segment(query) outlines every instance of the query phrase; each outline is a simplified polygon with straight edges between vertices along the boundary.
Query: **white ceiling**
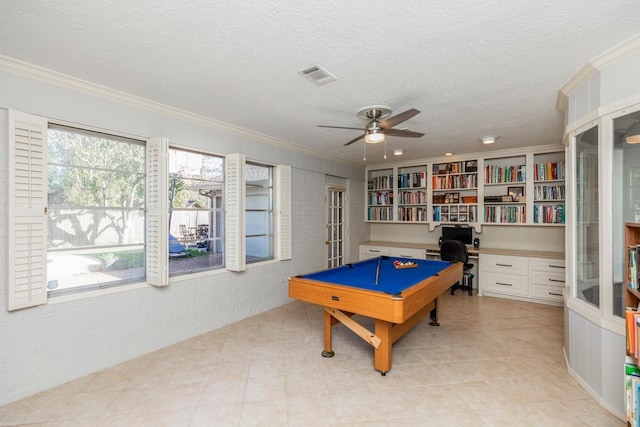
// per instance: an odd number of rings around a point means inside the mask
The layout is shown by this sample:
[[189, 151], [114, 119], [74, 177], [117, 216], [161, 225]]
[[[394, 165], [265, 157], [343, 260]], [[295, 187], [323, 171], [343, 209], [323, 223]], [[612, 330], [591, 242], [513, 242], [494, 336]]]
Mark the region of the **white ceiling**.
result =
[[[356, 116], [361, 107], [374, 104], [390, 105], [394, 115], [414, 107], [422, 113], [397, 127], [426, 133], [421, 139], [388, 137], [386, 149], [405, 148], [405, 159], [440, 156], [446, 152], [458, 154], [562, 142], [563, 114], [555, 108], [558, 90], [589, 61], [639, 33], [640, 0], [474, 0], [378, 2], [366, 1], [227, 1], [119, 0], [107, 1], [61, 0], [44, 2], [37, 0], [3, 0], [0, 16], [0, 55], [6, 56], [247, 129], [357, 163], [381, 163], [383, 145], [367, 145], [367, 162], [363, 162], [363, 141], [344, 147], [359, 131], [317, 128], [317, 124], [364, 128], [366, 121]], [[339, 80], [319, 87], [297, 73], [299, 68], [318, 63], [337, 76]], [[498, 143], [485, 147], [477, 140], [486, 135], [500, 135]]]

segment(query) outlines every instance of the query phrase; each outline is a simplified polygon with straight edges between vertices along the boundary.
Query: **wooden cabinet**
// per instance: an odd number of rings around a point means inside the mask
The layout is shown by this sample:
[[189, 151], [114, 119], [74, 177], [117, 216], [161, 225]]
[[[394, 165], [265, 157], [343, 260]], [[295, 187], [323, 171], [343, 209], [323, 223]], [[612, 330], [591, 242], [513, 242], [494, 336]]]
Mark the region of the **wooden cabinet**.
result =
[[482, 295], [518, 299], [533, 302], [539, 302], [548, 304], [559, 305], [563, 304], [563, 290], [565, 286], [565, 259], [551, 258], [540, 258], [524, 256], [512, 256], [488, 254], [480, 254], [479, 291]]

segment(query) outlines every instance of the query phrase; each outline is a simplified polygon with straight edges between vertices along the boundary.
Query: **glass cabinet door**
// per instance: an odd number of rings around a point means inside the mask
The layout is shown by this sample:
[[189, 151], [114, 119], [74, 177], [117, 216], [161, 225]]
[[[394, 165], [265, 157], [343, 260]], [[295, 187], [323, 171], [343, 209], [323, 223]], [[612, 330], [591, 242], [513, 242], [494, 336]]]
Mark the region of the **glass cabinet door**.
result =
[[598, 125], [575, 137], [576, 203], [576, 220], [575, 224], [576, 246], [575, 271], [577, 280], [575, 297], [599, 308], [599, 263], [600, 253], [598, 203]]
[[613, 314], [622, 318], [625, 304], [624, 294], [625, 270], [625, 223], [640, 223], [640, 110], [613, 119], [613, 145], [612, 192], [613, 246], [612, 250], [613, 282]]

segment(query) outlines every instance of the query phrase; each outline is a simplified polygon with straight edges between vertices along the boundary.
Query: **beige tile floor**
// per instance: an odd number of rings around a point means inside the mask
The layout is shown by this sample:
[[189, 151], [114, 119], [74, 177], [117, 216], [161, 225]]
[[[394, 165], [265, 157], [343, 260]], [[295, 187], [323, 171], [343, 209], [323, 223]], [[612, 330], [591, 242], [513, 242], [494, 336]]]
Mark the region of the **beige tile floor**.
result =
[[[0, 425], [66, 426], [371, 426], [624, 426], [622, 422], [600, 407], [566, 372], [562, 354], [563, 312], [561, 308], [485, 297], [474, 297], [458, 292], [456, 296], [442, 295], [439, 327], [431, 327], [424, 320], [395, 344], [392, 370], [384, 377], [373, 370], [373, 352], [364, 342], [341, 326], [334, 328], [334, 358], [322, 358], [322, 310], [316, 306], [295, 302], [124, 363], [0, 408]], [[369, 319], [359, 319], [367, 325]]]

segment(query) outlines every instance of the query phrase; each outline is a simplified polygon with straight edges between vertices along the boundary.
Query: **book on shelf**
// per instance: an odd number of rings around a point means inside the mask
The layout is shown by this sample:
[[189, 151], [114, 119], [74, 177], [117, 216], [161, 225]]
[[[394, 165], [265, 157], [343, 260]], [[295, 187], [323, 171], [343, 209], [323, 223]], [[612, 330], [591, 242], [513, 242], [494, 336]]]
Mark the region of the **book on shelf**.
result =
[[558, 180], [565, 180], [565, 169], [564, 164], [561, 160], [557, 162], [536, 163], [534, 170], [535, 177], [533, 178], [537, 181]]
[[640, 249], [637, 245], [633, 245], [628, 247], [627, 252], [628, 252], [627, 259], [628, 275], [627, 280], [627, 284], [630, 289], [639, 289], [640, 287], [638, 281], [638, 261]]
[[625, 409], [627, 422], [633, 426], [637, 425], [637, 417], [638, 399], [640, 395], [638, 388], [640, 385], [640, 370], [636, 364], [635, 364], [633, 359], [627, 356], [625, 362]]

